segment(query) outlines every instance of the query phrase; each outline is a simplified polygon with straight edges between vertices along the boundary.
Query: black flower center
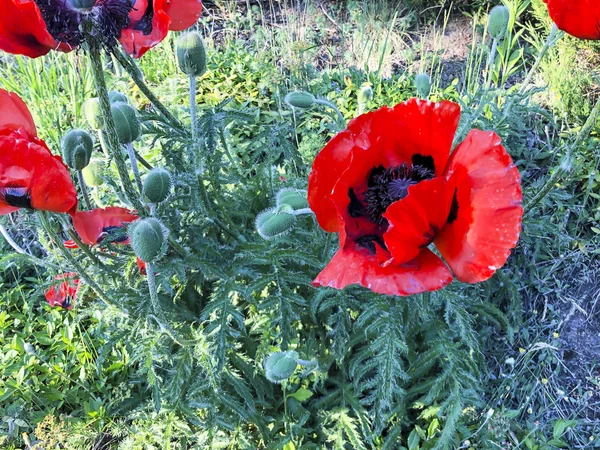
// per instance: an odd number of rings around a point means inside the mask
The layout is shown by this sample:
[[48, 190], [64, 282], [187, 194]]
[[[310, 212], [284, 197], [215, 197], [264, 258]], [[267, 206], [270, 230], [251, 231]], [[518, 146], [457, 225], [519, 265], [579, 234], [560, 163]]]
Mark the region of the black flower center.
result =
[[83, 34], [80, 29], [81, 19], [81, 15], [79, 11], [73, 7], [68, 0], [35, 0], [44, 21], [51, 36], [57, 41], [71, 45], [72, 47], [76, 47], [80, 45], [83, 39]]
[[33, 209], [31, 201], [31, 195], [28, 189], [24, 187], [5, 187], [0, 189], [0, 199], [10, 206], [21, 208]]
[[106, 241], [108, 243], [120, 243], [126, 241], [128, 238], [125, 227], [123, 226], [107, 226], [102, 229], [102, 232], [98, 239], [97, 243], [99, 244]]

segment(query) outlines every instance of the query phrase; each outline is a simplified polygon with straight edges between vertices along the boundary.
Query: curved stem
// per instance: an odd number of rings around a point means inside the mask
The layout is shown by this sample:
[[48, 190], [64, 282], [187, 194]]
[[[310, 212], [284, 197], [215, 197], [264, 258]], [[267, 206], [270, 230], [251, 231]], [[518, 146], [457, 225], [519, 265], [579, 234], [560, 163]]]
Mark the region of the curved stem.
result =
[[136, 153], [132, 142], [126, 145], [128, 153], [130, 164], [138, 189], [141, 194], [142, 190], [142, 184], [141, 177], [138, 166], [137, 162]]
[[338, 108], [332, 103], [326, 100], [322, 99], [317, 99], [316, 98], [315, 103], [320, 104], [326, 106], [336, 112], [337, 115], [340, 120], [340, 124], [342, 124], [344, 128], [347, 125], [346, 120]]
[[92, 206], [90, 200], [89, 195], [86, 184], [83, 177], [81, 170], [77, 170], [77, 175], [78, 181], [87, 210], [91, 210]]
[[54, 265], [32, 255], [27, 252], [22, 248], [13, 240], [8, 231], [4, 226], [0, 224], [0, 232], [7, 242], [17, 253], [28, 257], [35, 264], [56, 270], [61, 270], [58, 266]]

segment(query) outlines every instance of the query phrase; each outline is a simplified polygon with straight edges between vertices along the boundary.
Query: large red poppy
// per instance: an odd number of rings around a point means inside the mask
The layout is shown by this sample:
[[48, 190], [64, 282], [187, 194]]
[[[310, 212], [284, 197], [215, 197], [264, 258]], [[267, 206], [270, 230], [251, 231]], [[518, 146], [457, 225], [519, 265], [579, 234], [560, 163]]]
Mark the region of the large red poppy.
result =
[[600, 40], [600, 1], [596, 0], [543, 0], [547, 5], [550, 16], [556, 24], [558, 28], [573, 36], [581, 39], [594, 40]]
[[[126, 231], [127, 224], [139, 219], [139, 216], [127, 208], [117, 207], [108, 207], [106, 208], [98, 208], [88, 211], [82, 211], [72, 214], [73, 225], [82, 242], [88, 245], [96, 245], [104, 242], [108, 236], [111, 242], [122, 244], [130, 244]], [[71, 241], [67, 241], [66, 247], [72, 247]]]
[[46, 300], [51, 307], [58, 306], [69, 310], [73, 308], [74, 302], [79, 286], [80, 281], [75, 272], [72, 272], [59, 275], [54, 278], [59, 282], [52, 285], [45, 293]]
[[83, 22], [92, 21], [94, 30], [98, 38], [111, 45], [116, 39], [120, 40], [125, 50], [135, 57], [141, 57], [145, 52], [159, 43], [166, 37], [169, 30], [182, 30], [190, 27], [198, 20], [202, 11], [202, 0], [135, 0], [133, 7], [129, 0], [90, 0], [90, 8], [76, 8], [71, 0], [0, 0], [0, 49], [10, 53], [21, 54], [31, 57], [38, 57], [46, 54], [51, 50], [69, 51], [79, 47], [84, 38], [81, 30]]
[[440, 289], [452, 281], [452, 274], [445, 264], [429, 247], [434, 244], [459, 280], [470, 283], [486, 280], [506, 261], [519, 236], [522, 217], [520, 175], [496, 133], [473, 130], [450, 156], [450, 151], [459, 120], [460, 108], [457, 104], [445, 101], [437, 103], [413, 99], [392, 108], [385, 107], [377, 111], [360, 116], [349, 123], [348, 128], [333, 138], [315, 159], [309, 179], [308, 201], [322, 229], [340, 234], [340, 249], [313, 284], [341, 289], [352, 284], [359, 284], [375, 292], [393, 295], [408, 295]]
[[77, 205], [76, 191], [67, 168], [59, 156], [54, 156], [43, 141], [37, 137], [36, 128], [30, 113], [25, 104], [16, 94], [0, 89], [0, 215], [11, 213], [21, 208], [44, 210], [55, 212], [65, 212], [74, 211]]

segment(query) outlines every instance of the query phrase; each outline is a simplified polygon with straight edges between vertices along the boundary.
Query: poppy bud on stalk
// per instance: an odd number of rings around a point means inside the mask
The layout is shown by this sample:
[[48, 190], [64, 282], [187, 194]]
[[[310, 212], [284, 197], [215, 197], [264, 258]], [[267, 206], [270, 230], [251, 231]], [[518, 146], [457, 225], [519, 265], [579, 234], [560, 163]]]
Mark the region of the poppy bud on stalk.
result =
[[116, 103], [122, 102], [123, 103], [128, 103], [128, 99], [127, 96], [120, 92], [115, 90], [109, 92], [108, 97], [109, 95], [109, 101], [111, 104]]
[[146, 176], [143, 183], [143, 195], [152, 203], [159, 203], [165, 200], [169, 195], [172, 185], [172, 181], [170, 173], [166, 170], [162, 168], [154, 168]]
[[361, 86], [357, 94], [357, 98], [359, 105], [363, 105], [365, 106], [371, 101], [373, 97], [373, 93], [372, 84], [368, 82], [364, 82]]
[[104, 168], [104, 162], [100, 159], [92, 159], [88, 165], [82, 170], [83, 179], [88, 186], [95, 187], [101, 186], [104, 182], [102, 176]]
[[139, 119], [138, 119], [136, 110], [128, 104], [123, 102], [118, 102], [111, 105], [111, 112], [115, 123], [115, 127], [120, 141], [123, 144], [129, 144], [136, 140], [140, 136], [141, 132]]
[[95, 130], [101, 130], [104, 126], [104, 120], [102, 114], [99, 98], [90, 98], [85, 102], [83, 106], [84, 114], [91, 128]]
[[302, 109], [308, 109], [314, 106], [316, 102], [315, 96], [307, 92], [299, 91], [295, 91], [287, 94], [284, 100], [289, 106]]
[[284, 188], [279, 191], [276, 197], [276, 205], [279, 207], [286, 205], [289, 205], [294, 210], [304, 209], [309, 207], [307, 197], [307, 193], [308, 192], [292, 188]]
[[178, 39], [176, 51], [177, 53], [177, 61], [182, 72], [191, 77], [200, 77], [206, 72], [207, 66], [207, 57], [204, 42], [201, 35], [197, 32], [190, 32], [183, 35]]
[[291, 377], [294, 373], [298, 365], [299, 354], [295, 351], [287, 351], [285, 352], [277, 352], [270, 355], [265, 359], [264, 365], [266, 378], [273, 383], [280, 383]]
[[61, 143], [63, 158], [67, 165], [71, 168], [79, 171], [84, 169], [89, 164], [93, 149], [93, 141], [91, 136], [84, 130], [79, 129], [75, 129], [68, 132], [62, 139]]
[[280, 206], [266, 210], [257, 216], [256, 221], [256, 228], [261, 237], [267, 240], [278, 238], [290, 232], [294, 225], [297, 217], [293, 214], [294, 210], [290, 205], [285, 204]]
[[493, 39], [499, 40], [503, 39], [507, 31], [510, 18], [510, 12], [507, 7], [502, 5], [493, 7], [489, 14], [488, 30]]
[[418, 74], [415, 78], [415, 84], [417, 89], [417, 93], [420, 98], [426, 99], [429, 97], [431, 90], [431, 81], [429, 75], [424, 73]]
[[155, 218], [147, 218], [133, 222], [129, 227], [129, 235], [131, 240], [131, 244], [135, 254], [144, 262], [149, 263], [163, 256], [166, 252], [166, 244], [168, 232], [159, 220]]

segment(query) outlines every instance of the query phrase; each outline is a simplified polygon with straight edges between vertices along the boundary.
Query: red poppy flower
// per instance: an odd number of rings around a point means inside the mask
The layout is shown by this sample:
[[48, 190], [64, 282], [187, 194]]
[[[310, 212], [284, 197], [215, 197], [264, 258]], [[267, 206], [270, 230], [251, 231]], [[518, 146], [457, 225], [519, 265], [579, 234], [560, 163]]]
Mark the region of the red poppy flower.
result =
[[543, 0], [547, 5], [550, 16], [556, 24], [558, 28], [575, 37], [580, 39], [595, 40], [600, 40], [600, 2], [597, 0]]
[[116, 41], [120, 40], [126, 51], [136, 57], [142, 56], [146, 51], [159, 43], [166, 37], [169, 30], [182, 30], [193, 25], [202, 13], [202, 0], [102, 0], [4, 0], [0, 0], [0, 49], [10, 53], [21, 54], [31, 57], [38, 57], [46, 54], [51, 50], [70, 51], [80, 46], [84, 39], [83, 29], [91, 28], [96, 40], [100, 39], [107, 47], [112, 47]]
[[143, 275], [147, 275], [147, 266], [145, 262], [138, 257], [136, 259], [136, 263], [141, 274]]
[[0, 89], [0, 215], [8, 214], [22, 208], [45, 210], [56, 212], [68, 212], [74, 210], [77, 205], [76, 191], [67, 168], [59, 156], [54, 156], [43, 141], [37, 137], [35, 125], [26, 105], [16, 94]]
[[58, 306], [69, 310], [73, 308], [74, 302], [79, 286], [80, 281], [75, 272], [67, 273], [56, 276], [55, 279], [61, 282], [51, 286], [45, 293], [46, 300], [51, 307]]
[[452, 274], [445, 264], [429, 247], [433, 243], [459, 280], [470, 283], [486, 280], [505, 262], [518, 239], [522, 217], [520, 175], [496, 133], [473, 130], [450, 156], [450, 152], [460, 115], [459, 105], [447, 101], [436, 103], [413, 99], [392, 108], [385, 107], [377, 111], [360, 116], [349, 123], [348, 128], [333, 138], [315, 159], [309, 179], [308, 201], [320, 225], [325, 231], [340, 233], [340, 249], [314, 282], [315, 286], [327, 286], [341, 289], [352, 284], [359, 284], [375, 292], [393, 295], [408, 295], [440, 289], [452, 281]]
[[[106, 208], [98, 208], [88, 211], [83, 211], [72, 214], [73, 225], [83, 243], [90, 245], [94, 245], [99, 244], [105, 241], [107, 237], [113, 242], [121, 244], [129, 244], [129, 238], [126, 233], [126, 228], [127, 224], [138, 219], [138, 215], [128, 209], [120, 207], [108, 207]], [[68, 248], [72, 248], [69, 240], [65, 244]]]

